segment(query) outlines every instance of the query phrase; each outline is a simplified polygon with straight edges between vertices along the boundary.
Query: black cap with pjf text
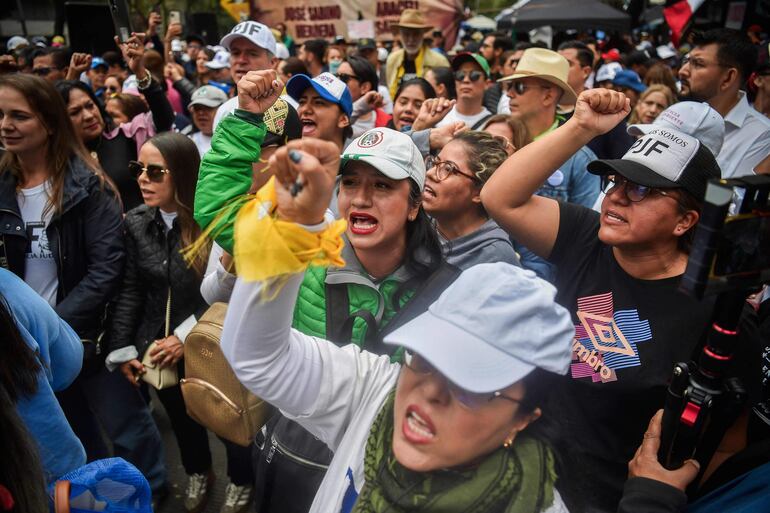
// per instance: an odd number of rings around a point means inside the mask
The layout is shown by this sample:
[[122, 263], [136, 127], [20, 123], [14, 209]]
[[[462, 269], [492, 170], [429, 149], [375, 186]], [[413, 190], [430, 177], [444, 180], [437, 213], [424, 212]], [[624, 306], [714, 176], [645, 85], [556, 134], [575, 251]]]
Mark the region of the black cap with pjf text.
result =
[[721, 174], [720, 169], [712, 153], [694, 137], [673, 129], [662, 127], [655, 127], [650, 130], [633, 145], [621, 159], [592, 161], [588, 166], [588, 171], [596, 175], [619, 174], [631, 181], [648, 187], [680, 189], [684, 189], [700, 201], [704, 199], [707, 183], [711, 179], [720, 178]]

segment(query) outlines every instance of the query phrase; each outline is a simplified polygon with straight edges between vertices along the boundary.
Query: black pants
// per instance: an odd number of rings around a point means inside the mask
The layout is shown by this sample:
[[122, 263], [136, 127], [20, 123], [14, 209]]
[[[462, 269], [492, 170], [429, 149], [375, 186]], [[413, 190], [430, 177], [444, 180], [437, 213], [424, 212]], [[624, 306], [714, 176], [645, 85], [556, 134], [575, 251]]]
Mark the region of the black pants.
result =
[[[208, 441], [208, 434], [206, 428], [200, 425], [187, 414], [180, 386], [175, 386], [157, 391], [158, 396], [168, 414], [177, 442], [181, 455], [183, 466], [187, 474], [208, 472], [212, 464], [212, 459]], [[219, 437], [225, 446], [227, 458], [227, 473], [231, 481], [238, 486], [251, 485], [254, 480], [251, 457], [251, 448], [240, 446]], [[184, 376], [183, 359], [178, 365], [179, 378]]]
[[56, 394], [71, 427], [83, 444], [89, 461], [111, 457], [110, 451], [102, 438], [102, 430], [107, 434], [114, 448], [114, 455], [133, 463], [145, 476], [154, 492], [165, 487], [166, 475], [161, 437], [147, 406], [141, 395], [118, 370], [110, 373], [104, 366], [94, 374], [87, 376], [81, 375], [66, 389]]
[[[167, 413], [180, 451], [183, 466], [187, 475], [196, 473], [205, 474], [211, 469], [212, 459], [208, 441], [208, 435], [206, 429], [195, 421], [187, 414], [180, 386], [173, 386], [161, 390], [157, 390], [157, 394]], [[180, 364], [180, 373], [182, 369]]]

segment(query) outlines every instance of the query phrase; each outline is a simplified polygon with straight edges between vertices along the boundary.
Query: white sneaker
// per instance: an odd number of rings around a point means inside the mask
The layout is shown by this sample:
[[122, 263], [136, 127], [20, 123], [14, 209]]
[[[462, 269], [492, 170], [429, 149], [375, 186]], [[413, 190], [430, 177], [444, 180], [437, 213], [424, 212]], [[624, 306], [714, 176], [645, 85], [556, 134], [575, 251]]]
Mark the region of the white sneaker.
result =
[[191, 513], [199, 513], [204, 507], [208, 498], [208, 493], [214, 481], [214, 474], [190, 474], [188, 478], [184, 501], [184, 506], [187, 511]]
[[219, 513], [241, 513], [247, 510], [248, 506], [252, 498], [253, 487], [246, 485], [238, 486], [230, 482], [227, 485], [225, 492], [225, 501]]

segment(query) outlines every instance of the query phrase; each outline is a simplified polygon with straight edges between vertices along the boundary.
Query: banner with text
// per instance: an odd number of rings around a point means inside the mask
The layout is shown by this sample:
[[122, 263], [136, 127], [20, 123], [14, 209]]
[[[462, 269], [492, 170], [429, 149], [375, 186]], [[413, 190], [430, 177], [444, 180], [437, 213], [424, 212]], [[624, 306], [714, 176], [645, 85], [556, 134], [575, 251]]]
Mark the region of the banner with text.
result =
[[385, 41], [393, 39], [394, 35], [391, 25], [397, 23], [402, 11], [409, 8], [420, 9], [428, 22], [446, 35], [446, 48], [454, 44], [463, 12], [462, 0], [402, 0], [396, 1], [336, 0], [259, 0], [259, 20], [271, 27], [280, 22], [286, 23], [289, 31], [297, 41], [318, 38], [330, 39], [341, 35], [350, 40], [348, 32], [348, 22], [359, 20], [374, 20], [375, 36], [377, 40]]

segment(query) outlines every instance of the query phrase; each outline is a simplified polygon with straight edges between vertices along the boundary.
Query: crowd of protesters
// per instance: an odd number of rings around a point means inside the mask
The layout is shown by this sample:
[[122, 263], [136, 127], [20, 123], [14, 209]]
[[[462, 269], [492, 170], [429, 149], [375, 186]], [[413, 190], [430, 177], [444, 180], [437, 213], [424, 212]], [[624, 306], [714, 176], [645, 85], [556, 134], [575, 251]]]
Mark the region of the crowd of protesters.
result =
[[[756, 406], [769, 396], [770, 292], [766, 286], [747, 302], [733, 374], [743, 379], [750, 400], [710, 461], [687, 460], [680, 469], [666, 470], [657, 460], [665, 393], [675, 362], [688, 361], [701, 349], [714, 307], [713, 299], [697, 300], [678, 291], [701, 216], [708, 180], [770, 173], [770, 62], [767, 35], [720, 28], [694, 32], [680, 47], [644, 35], [601, 41], [583, 34], [550, 47], [499, 32], [468, 35], [451, 48], [418, 9], [404, 9], [389, 45], [372, 39], [295, 42], [285, 27], [243, 20], [219, 41], [208, 41], [173, 22], [160, 34], [161, 15], [150, 13], [147, 27], [100, 56], [70, 51], [61, 39], [10, 37], [0, 61], [0, 317], [4, 358], [0, 359], [0, 437], [9, 463], [0, 463], [0, 511], [44, 511], [45, 485], [91, 461], [119, 455], [147, 478], [156, 508], [178, 484], [187, 512], [206, 508], [215, 478], [207, 429], [189, 415], [179, 386], [161, 387], [151, 395], [141, 377], [151, 368], [176, 368], [177, 380], [185, 376], [185, 339], [211, 303], [230, 303], [220, 342], [239, 382], [278, 409], [247, 448], [222, 437], [227, 459], [224, 513], [343, 512], [650, 512], [765, 511], [770, 485], [770, 424]], [[167, 412], [188, 481], [170, 484], [152, 401]]]

